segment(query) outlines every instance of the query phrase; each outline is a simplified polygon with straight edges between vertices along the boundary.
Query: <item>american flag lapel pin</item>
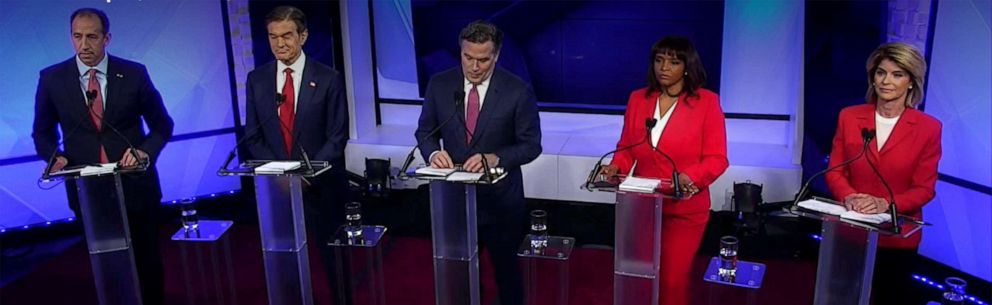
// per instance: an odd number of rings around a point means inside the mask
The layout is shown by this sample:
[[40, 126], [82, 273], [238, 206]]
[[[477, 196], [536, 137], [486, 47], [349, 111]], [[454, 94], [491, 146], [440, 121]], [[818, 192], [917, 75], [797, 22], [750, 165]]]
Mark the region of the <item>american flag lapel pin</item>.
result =
[[310, 87], [315, 88], [317, 84], [314, 81], [310, 81], [309, 84]]
[[118, 78], [123, 78], [124, 76], [123, 74], [117, 73], [116, 76]]

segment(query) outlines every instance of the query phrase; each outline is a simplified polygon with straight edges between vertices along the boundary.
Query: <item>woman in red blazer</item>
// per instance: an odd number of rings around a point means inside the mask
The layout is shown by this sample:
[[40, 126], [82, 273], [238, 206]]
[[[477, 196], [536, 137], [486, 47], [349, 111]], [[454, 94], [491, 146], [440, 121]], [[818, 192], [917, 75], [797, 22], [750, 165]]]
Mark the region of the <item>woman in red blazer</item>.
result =
[[[628, 174], [635, 162], [634, 176], [656, 178], [672, 178], [673, 166], [655, 150], [664, 152], [673, 159], [679, 172], [679, 177], [684, 193], [693, 195], [687, 200], [667, 200], [663, 207], [660, 277], [660, 291], [661, 305], [688, 305], [689, 283], [693, 281], [689, 274], [695, 253], [698, 249], [709, 217], [710, 199], [708, 188], [728, 167], [725, 122], [717, 94], [703, 88], [706, 75], [695, 48], [689, 40], [679, 37], [666, 37], [655, 43], [651, 51], [647, 87], [631, 92], [624, 118], [624, 126], [617, 148], [636, 144], [648, 138], [650, 142], [617, 152], [610, 165], [604, 167], [603, 174], [612, 175], [619, 173]], [[649, 135], [644, 122], [651, 117], [659, 120]]]
[[[831, 153], [829, 166], [833, 166], [858, 155], [863, 148], [862, 129], [873, 130], [877, 133], [864, 156], [849, 165], [826, 173], [826, 181], [834, 197], [850, 209], [869, 214], [889, 212], [890, 195], [867, 161], [872, 162], [893, 191], [897, 213], [918, 219], [922, 218], [922, 207], [934, 197], [938, 162], [941, 156], [941, 123], [936, 119], [916, 109], [924, 95], [923, 89], [926, 64], [919, 52], [912, 46], [901, 43], [889, 43], [881, 46], [873, 52], [866, 63], [868, 86], [865, 104], [848, 107], [841, 111]], [[874, 299], [882, 304], [909, 304], [913, 300], [900, 300], [908, 295], [901, 287], [909, 287], [911, 274], [922, 233], [918, 232], [909, 238], [880, 237], [875, 272]], [[892, 283], [906, 283], [906, 285], [896, 285]]]

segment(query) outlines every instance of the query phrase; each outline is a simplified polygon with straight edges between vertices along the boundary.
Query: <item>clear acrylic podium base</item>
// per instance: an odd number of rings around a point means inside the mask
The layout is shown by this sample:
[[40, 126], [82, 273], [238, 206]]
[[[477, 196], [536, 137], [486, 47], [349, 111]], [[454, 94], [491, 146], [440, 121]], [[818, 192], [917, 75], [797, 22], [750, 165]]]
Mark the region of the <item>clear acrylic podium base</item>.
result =
[[521, 243], [517, 254], [521, 259], [521, 265], [524, 273], [525, 305], [568, 305], [569, 279], [569, 259], [575, 243], [575, 239], [570, 237], [547, 236], [547, 246], [542, 248], [533, 248], [531, 242], [535, 236], [528, 234]]
[[233, 268], [229, 235], [225, 233], [233, 226], [233, 221], [201, 220], [198, 224], [198, 229], [188, 231], [181, 228], [170, 238], [179, 243], [183, 284], [185, 292], [184, 304], [195, 305], [203, 304], [220, 305], [234, 305], [238, 304], [237, 296], [234, 283]]
[[327, 245], [331, 247], [335, 253], [336, 274], [338, 287], [332, 287], [338, 300], [338, 304], [351, 300], [350, 305], [385, 305], [385, 290], [382, 257], [382, 247], [380, 242], [388, 229], [383, 226], [361, 226], [361, 234], [357, 237], [349, 237], [344, 225], [340, 227]]

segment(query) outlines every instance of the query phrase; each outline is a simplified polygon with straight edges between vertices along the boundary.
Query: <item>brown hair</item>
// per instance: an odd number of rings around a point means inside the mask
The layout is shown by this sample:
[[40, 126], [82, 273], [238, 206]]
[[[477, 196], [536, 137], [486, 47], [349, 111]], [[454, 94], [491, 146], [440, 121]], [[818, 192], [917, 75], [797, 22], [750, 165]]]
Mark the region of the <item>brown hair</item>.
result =
[[905, 106], [909, 108], [915, 108], [922, 100], [924, 96], [924, 87], [927, 65], [921, 53], [914, 47], [908, 44], [898, 42], [880, 45], [868, 58], [866, 64], [868, 87], [865, 98], [868, 103], [876, 103], [877, 97], [874, 86], [874, 74], [883, 60], [887, 59], [891, 61], [908, 73], [912, 80], [912, 87], [907, 93], [905, 101]]

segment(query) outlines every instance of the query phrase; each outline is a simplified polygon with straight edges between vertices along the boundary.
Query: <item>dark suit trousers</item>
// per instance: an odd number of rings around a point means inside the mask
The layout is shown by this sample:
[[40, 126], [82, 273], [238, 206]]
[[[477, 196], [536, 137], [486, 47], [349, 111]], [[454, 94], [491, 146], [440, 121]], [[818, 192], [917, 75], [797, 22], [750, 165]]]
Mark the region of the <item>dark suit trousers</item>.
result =
[[327, 243], [336, 231], [344, 222], [344, 205], [349, 201], [347, 176], [342, 170], [331, 170], [312, 180], [312, 185], [304, 193], [305, 206], [304, 207], [307, 229], [311, 236], [308, 241], [309, 247], [318, 247], [322, 264], [336, 304], [342, 305], [351, 304], [351, 297], [346, 282], [339, 282], [336, 275], [337, 271], [335, 264], [337, 257]]
[[[512, 215], [503, 215], [497, 219], [487, 219], [480, 222], [478, 229], [478, 238], [481, 249], [487, 251], [492, 261], [497, 288], [501, 305], [523, 305], [524, 301], [523, 279], [517, 255], [517, 251], [526, 233], [525, 227], [526, 223], [526, 218], [522, 212], [513, 212]], [[480, 208], [480, 213], [485, 213], [484, 208]], [[482, 219], [488, 218], [480, 215]]]
[[[143, 305], [153, 305], [162, 304], [164, 296], [164, 278], [163, 267], [161, 262], [158, 229], [161, 207], [160, 198], [151, 198], [155, 196], [141, 196], [149, 192], [133, 186], [131, 178], [122, 177], [126, 203], [126, 209], [131, 240], [131, 247], [133, 251], [143, 301]], [[78, 220], [82, 221], [78, 193], [75, 182], [67, 179], [66, 184], [69, 205]]]

